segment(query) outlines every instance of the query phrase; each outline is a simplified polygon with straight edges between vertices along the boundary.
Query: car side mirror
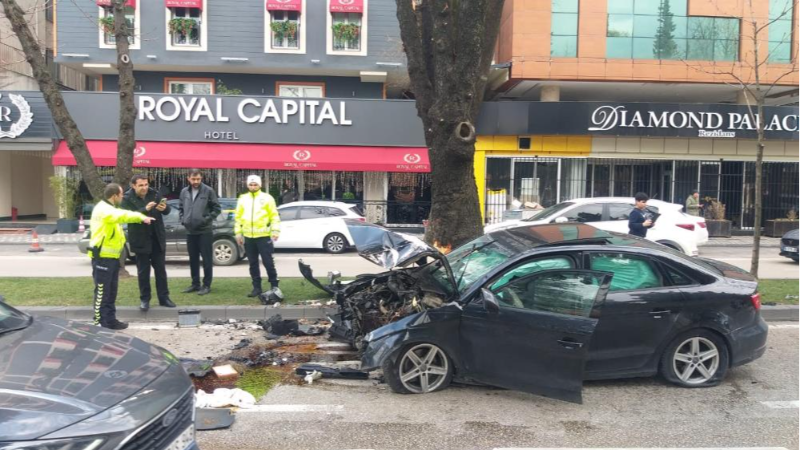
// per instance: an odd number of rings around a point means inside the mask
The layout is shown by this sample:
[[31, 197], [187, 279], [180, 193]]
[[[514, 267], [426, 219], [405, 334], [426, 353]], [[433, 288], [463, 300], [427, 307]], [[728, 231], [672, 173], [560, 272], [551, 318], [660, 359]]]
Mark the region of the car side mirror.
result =
[[500, 308], [498, 300], [496, 296], [492, 292], [485, 288], [481, 288], [481, 295], [485, 310], [490, 313], [499, 313]]
[[570, 220], [566, 217], [562, 217], [564, 216], [560, 217], [559, 217], [554, 220], [555, 223], [568, 223], [569, 221]]

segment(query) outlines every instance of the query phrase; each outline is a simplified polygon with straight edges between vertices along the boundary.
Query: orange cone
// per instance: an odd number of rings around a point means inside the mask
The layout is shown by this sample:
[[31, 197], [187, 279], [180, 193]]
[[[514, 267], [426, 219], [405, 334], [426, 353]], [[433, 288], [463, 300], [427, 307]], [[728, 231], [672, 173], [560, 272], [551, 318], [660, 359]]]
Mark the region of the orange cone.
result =
[[79, 223], [78, 232], [82, 233], [85, 232], [85, 224], [83, 215], [80, 215], [79, 218]]
[[41, 247], [40, 247], [38, 234], [35, 230], [33, 231], [32, 232], [32, 244], [28, 251], [31, 252], [42, 252], [45, 250]]

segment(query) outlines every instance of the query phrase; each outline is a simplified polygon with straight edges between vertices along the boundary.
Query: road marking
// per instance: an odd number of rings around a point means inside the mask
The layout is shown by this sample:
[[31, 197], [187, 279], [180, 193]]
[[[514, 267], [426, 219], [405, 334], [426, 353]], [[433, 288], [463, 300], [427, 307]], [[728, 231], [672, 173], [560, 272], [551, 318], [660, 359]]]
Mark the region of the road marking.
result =
[[[712, 447], [690, 448], [632, 448], [624, 447], [625, 450], [789, 450], [784, 447]], [[492, 450], [619, 450], [623, 447], [616, 447], [614, 448], [496, 448]]]
[[775, 409], [787, 409], [800, 408], [800, 401], [764, 401], [759, 403], [761, 403], [770, 408]]
[[774, 325], [769, 325], [770, 330], [771, 329], [796, 329], [800, 328], [800, 324], [778, 324]]
[[256, 405], [250, 408], [242, 409], [237, 410], [237, 413], [262, 412], [273, 413], [296, 412], [325, 412], [329, 413], [336, 412], [340, 412], [344, 411], [344, 405], [286, 405]]

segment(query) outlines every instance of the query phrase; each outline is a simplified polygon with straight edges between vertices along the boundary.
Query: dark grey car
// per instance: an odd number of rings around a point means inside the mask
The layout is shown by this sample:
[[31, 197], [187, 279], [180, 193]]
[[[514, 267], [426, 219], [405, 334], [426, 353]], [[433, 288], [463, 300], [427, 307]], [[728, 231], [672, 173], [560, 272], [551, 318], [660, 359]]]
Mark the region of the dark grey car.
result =
[[70, 322], [50, 317], [32, 317], [15, 309], [0, 301], [0, 449], [5, 450], [84, 450], [137, 449], [160, 450], [196, 450], [194, 422], [194, 390], [190, 379], [175, 356], [165, 350], [124, 334], [84, 324]]
[[799, 244], [798, 240], [800, 230], [797, 229], [790, 231], [783, 236], [781, 240], [781, 250], [780, 255], [790, 258], [797, 262], [800, 260], [799, 251], [798, 253]]

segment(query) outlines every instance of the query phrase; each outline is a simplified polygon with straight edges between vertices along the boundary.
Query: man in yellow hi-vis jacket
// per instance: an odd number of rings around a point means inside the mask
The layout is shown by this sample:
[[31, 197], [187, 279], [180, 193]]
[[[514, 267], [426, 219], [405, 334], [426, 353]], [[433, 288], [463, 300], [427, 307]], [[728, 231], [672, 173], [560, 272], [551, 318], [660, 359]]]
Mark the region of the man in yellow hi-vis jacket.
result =
[[128, 325], [117, 320], [115, 304], [117, 294], [120, 265], [120, 258], [126, 243], [126, 238], [121, 223], [144, 223], [149, 225], [154, 219], [143, 214], [118, 208], [123, 198], [123, 190], [119, 184], [111, 183], [104, 189], [104, 199], [95, 206], [92, 213], [90, 225], [91, 235], [89, 255], [92, 260], [93, 278], [95, 286], [94, 293], [94, 325], [116, 330], [126, 329]]
[[278, 239], [280, 231], [280, 219], [274, 198], [261, 190], [261, 177], [251, 174], [247, 179], [247, 185], [249, 192], [241, 195], [238, 199], [235, 217], [235, 232], [238, 245], [244, 245], [246, 254], [249, 261], [253, 290], [247, 297], [261, 297], [262, 302], [267, 303], [262, 295], [261, 275], [258, 258], [260, 256], [268, 274], [268, 279], [271, 285], [271, 297], [279, 299], [283, 297], [278, 285], [279, 281], [273, 258], [274, 247], [273, 242]]

